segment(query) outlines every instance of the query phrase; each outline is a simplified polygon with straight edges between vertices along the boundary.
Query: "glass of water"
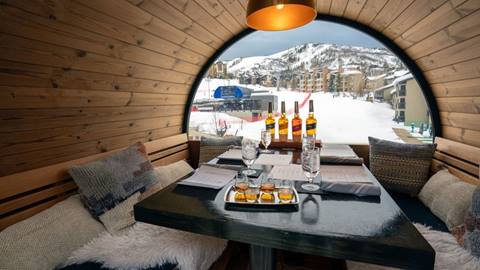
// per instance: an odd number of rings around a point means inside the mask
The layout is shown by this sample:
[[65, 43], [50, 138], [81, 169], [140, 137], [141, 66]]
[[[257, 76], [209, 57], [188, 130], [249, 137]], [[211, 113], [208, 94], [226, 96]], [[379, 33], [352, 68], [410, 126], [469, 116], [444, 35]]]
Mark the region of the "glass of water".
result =
[[316, 140], [315, 136], [307, 135], [308, 134], [303, 134], [302, 139], [302, 151], [314, 149], [315, 147], [315, 140]]
[[302, 151], [302, 168], [305, 175], [309, 183], [302, 184], [302, 188], [308, 191], [316, 191], [321, 187], [317, 184], [313, 184], [313, 179], [319, 174], [320, 170], [320, 148], [309, 149], [311, 150], [306, 149]]
[[244, 163], [247, 167], [247, 169], [242, 171], [243, 174], [247, 176], [255, 174], [257, 172], [254, 170], [250, 169], [251, 165], [255, 162], [255, 160], [257, 157], [257, 142], [253, 140], [245, 138], [242, 141], [242, 159]]
[[265, 149], [265, 150], [261, 152], [266, 153], [270, 153], [270, 150], [269, 152], [268, 147], [271, 143], [271, 135], [270, 130], [262, 130], [261, 133], [261, 142]]

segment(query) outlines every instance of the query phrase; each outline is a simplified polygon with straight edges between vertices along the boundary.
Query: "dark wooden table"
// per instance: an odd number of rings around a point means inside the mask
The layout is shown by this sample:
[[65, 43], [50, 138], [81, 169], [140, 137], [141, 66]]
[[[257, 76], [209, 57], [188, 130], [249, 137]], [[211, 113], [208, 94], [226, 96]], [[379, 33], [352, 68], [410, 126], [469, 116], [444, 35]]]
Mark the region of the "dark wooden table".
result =
[[[300, 203], [299, 210], [294, 212], [264, 212], [229, 210], [225, 208], [224, 195], [226, 187], [218, 191], [173, 184], [134, 206], [135, 220], [200, 234], [215, 236], [221, 238], [250, 244], [251, 269], [273, 269], [273, 248], [340, 259], [345, 259], [409, 269], [433, 269], [435, 253], [432, 248], [411, 223], [384, 189], [380, 197], [361, 198], [351, 195], [334, 194], [314, 195], [300, 194]], [[378, 183], [365, 166], [364, 168], [374, 182]]]

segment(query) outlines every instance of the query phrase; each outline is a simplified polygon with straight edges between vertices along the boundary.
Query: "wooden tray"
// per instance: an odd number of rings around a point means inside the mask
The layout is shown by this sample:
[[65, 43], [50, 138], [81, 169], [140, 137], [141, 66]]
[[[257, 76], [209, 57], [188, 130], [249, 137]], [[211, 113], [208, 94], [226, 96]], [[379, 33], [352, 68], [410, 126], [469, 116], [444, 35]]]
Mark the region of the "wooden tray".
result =
[[234, 197], [235, 193], [234, 186], [230, 185], [226, 190], [224, 198], [226, 208], [230, 210], [256, 211], [294, 211], [298, 210], [299, 200], [299, 196], [296, 189], [293, 187], [294, 196], [293, 200], [288, 203], [281, 203], [278, 197], [278, 193], [276, 189], [273, 191], [274, 197], [274, 202], [262, 202], [260, 198], [255, 203], [235, 201]]

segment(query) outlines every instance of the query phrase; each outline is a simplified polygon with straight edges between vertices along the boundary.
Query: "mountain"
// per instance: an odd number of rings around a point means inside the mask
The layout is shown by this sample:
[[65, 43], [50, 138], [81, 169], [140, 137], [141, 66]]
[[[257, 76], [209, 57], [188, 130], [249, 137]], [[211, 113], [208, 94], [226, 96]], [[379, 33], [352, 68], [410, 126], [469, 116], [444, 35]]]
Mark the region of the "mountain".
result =
[[306, 69], [327, 67], [331, 69], [337, 69], [340, 64], [345, 68], [349, 68], [362, 70], [367, 76], [371, 76], [386, 73], [390, 71], [404, 68], [402, 63], [396, 56], [386, 49], [382, 48], [370, 48], [351, 46], [341, 46], [333, 44], [315, 43], [310, 43], [299, 45], [277, 53], [267, 56], [258, 56], [239, 58], [234, 59], [227, 62], [227, 71], [237, 76], [243, 74], [251, 74], [255, 73], [259, 75], [283, 73], [293, 73]]

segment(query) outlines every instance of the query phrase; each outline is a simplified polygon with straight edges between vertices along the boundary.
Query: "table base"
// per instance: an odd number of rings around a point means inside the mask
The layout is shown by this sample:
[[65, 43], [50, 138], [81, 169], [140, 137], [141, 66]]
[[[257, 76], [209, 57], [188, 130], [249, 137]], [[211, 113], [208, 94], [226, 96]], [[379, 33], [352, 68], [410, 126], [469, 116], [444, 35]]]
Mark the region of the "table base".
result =
[[254, 245], [250, 245], [249, 251], [250, 259], [250, 269], [253, 270], [274, 270], [275, 268], [274, 249], [272, 248], [265, 247]]

